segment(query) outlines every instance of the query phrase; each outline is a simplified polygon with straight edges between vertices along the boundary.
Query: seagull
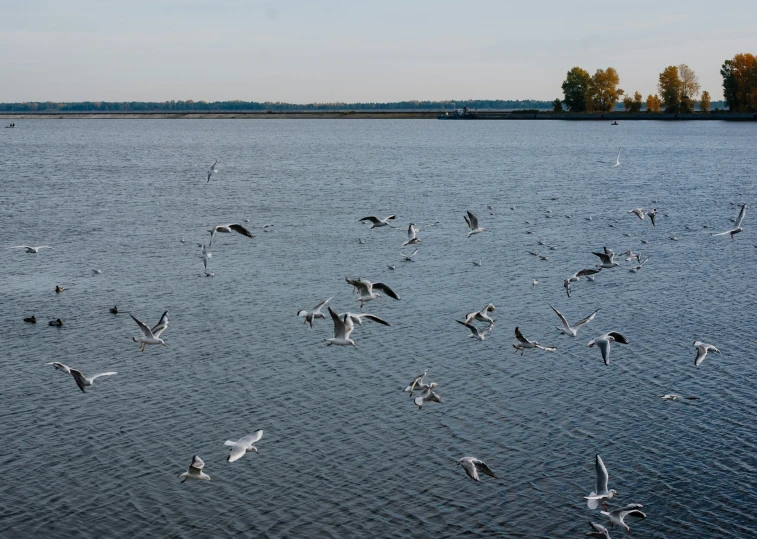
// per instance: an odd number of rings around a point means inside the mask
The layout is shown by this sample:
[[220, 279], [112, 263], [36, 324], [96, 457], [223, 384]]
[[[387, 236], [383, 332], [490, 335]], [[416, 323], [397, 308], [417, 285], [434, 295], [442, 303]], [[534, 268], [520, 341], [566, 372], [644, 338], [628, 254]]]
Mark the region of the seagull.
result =
[[678, 399], [689, 400], [699, 400], [699, 397], [686, 397], [676, 394], [667, 394], [659, 397], [665, 401], [680, 400]]
[[490, 317], [488, 313], [493, 312], [497, 309], [496, 308], [493, 303], [489, 303], [482, 308], [481, 311], [467, 313], [466, 315], [464, 324], [469, 324], [475, 320], [484, 322], [488, 322], [490, 325], [494, 324], [494, 320]]
[[181, 243], [185, 243], [185, 239], [182, 237], [181, 236], [180, 241]]
[[92, 271], [94, 275], [98, 275], [102, 274], [102, 271], [99, 269], [93, 269]]
[[464, 218], [470, 230], [468, 234], [468, 239], [472, 235], [477, 234], [483, 232], [485, 228], [479, 226], [477, 217], [469, 211], [467, 211], [467, 215], [464, 215]]
[[345, 313], [342, 313], [338, 315], [342, 319], [346, 314], [347, 318], [347, 324], [352, 326], [356, 323], [362, 327], [363, 319], [369, 320], [377, 323], [391, 327], [391, 324], [380, 318], [372, 314], [364, 313], [354, 313], [349, 312]]
[[513, 344], [513, 346], [516, 350], [520, 350], [522, 356], [525, 349], [533, 349], [538, 348], [547, 351], [554, 351], [558, 350], [554, 347], [546, 347], [541, 345], [536, 341], [531, 341], [525, 338], [520, 331], [518, 326], [515, 329], [515, 336], [518, 341], [518, 344]]
[[227, 462], [234, 462], [238, 460], [248, 452], [253, 451], [258, 452], [257, 448], [253, 444], [260, 440], [263, 434], [263, 430], [258, 430], [252, 434], [243, 437], [236, 441], [228, 440], [224, 442], [224, 445], [231, 446], [230, 454], [227, 458]]
[[408, 240], [402, 244], [402, 248], [408, 245], [423, 243], [421, 239], [417, 238], [417, 234], [419, 230], [415, 226], [413, 223], [410, 223], [408, 230]]
[[433, 391], [438, 384], [432, 382], [422, 393], [422, 394], [414, 399], [414, 402], [419, 409], [422, 409], [423, 404], [426, 402], [442, 402], [441, 398], [438, 394]]
[[539, 280], [535, 279], [533, 279], [532, 284], [532, 286], [536, 286], [539, 282]]
[[638, 253], [634, 253], [629, 249], [624, 253], [622, 254], [626, 255], [626, 261], [629, 262], [635, 258], [636, 258], [638, 263], [641, 259], [640, 257], [642, 256]]
[[27, 323], [36, 324], [37, 320], [35, 316], [33, 315], [30, 317], [24, 318], [23, 321]]
[[646, 257], [644, 260], [639, 263], [639, 265], [635, 266], [636, 267], [630, 269], [629, 271], [634, 272], [634, 273], [640, 271], [643, 267], [644, 264], [648, 261], [650, 257]]
[[571, 276], [564, 280], [564, 285], [563, 285], [566, 290], [567, 296], [570, 297], [571, 295], [571, 283], [575, 282], [580, 280], [580, 277], [585, 277], [590, 280], [594, 281], [594, 275], [600, 271], [601, 271], [601, 268], [592, 268], [588, 269], [583, 269], [578, 271]]
[[213, 238], [216, 233], [231, 233], [233, 230], [245, 236], [252, 238], [254, 237], [246, 228], [241, 225], [237, 224], [228, 224], [226, 225], [218, 225], [214, 227], [211, 231], [211, 238], [208, 247], [212, 246], [212, 242]]
[[706, 357], [709, 351], [715, 352], [720, 354], [720, 350], [712, 345], [704, 343], [700, 341], [696, 341], [692, 344], [697, 348], [697, 353], [694, 364], [698, 367], [702, 363]]
[[140, 343], [140, 351], [144, 352], [146, 345], [160, 344], [165, 346], [165, 342], [160, 337], [163, 332], [167, 329], [168, 323], [167, 311], [165, 311], [161, 317], [157, 325], [151, 329], [143, 323], [130, 314], [132, 318], [138, 325], [144, 335], [138, 338], [134, 337], [133, 336], [132, 341]]
[[297, 316], [300, 317], [304, 317], [305, 319], [303, 323], [310, 323], [311, 328], [313, 327], [313, 323], [314, 319], [325, 319], [326, 317], [321, 311], [322, 307], [326, 305], [330, 301], [331, 297], [330, 297], [320, 302], [320, 303], [315, 306], [311, 312], [304, 310], [298, 311]]
[[[411, 382], [404, 390], [404, 392], [409, 392], [411, 400], [413, 397], [413, 392], [416, 390], [420, 390], [422, 391], [426, 389], [431, 386], [428, 384], [424, 384], [422, 380], [423, 380], [429, 369], [425, 369], [423, 373], [415, 377]], [[436, 386], [436, 384], [433, 385]]]
[[584, 325], [592, 321], [600, 309], [595, 310], [592, 314], [581, 320], [576, 322], [572, 327], [567, 320], [557, 309], [550, 305], [553, 311], [557, 314], [561, 321], [564, 327], [556, 327], [560, 332], [566, 335], [574, 337], [577, 335], [577, 331]]
[[205, 463], [199, 456], [195, 455], [187, 471], [179, 475], [180, 478], [183, 478], [181, 483], [184, 483], [187, 479], [198, 480], [202, 480], [211, 481], [211, 477], [201, 471], [204, 467]]
[[207, 182], [209, 182], [213, 174], [218, 173], [218, 169], [216, 167], [218, 160], [216, 159], [214, 163], [213, 163], [208, 171], [207, 176]]
[[730, 235], [731, 239], [734, 239], [734, 235], [739, 233], [743, 231], [741, 224], [745, 216], [747, 205], [745, 204], [742, 206], [738, 216], [735, 222], [735, 225], [733, 229], [720, 233], [712, 234], [712, 236]]
[[399, 253], [404, 257], [404, 261], [408, 262], [412, 262], [413, 261], [412, 258], [416, 255], [419, 250], [419, 249], [416, 248], [410, 255], [408, 255], [404, 253]]
[[629, 344], [629, 341], [621, 334], [613, 331], [605, 334], [594, 339], [588, 343], [588, 347], [598, 346], [602, 354], [605, 365], [610, 365], [610, 356], [611, 342], [614, 341], [623, 344]]
[[345, 278], [345, 280], [357, 290], [359, 294], [358, 300], [360, 303], [362, 309], [364, 303], [381, 297], [381, 294], [373, 292], [373, 289], [377, 289], [383, 291], [390, 297], [396, 300], [400, 300], [400, 297], [386, 285], [382, 283], [373, 283], [364, 279], [353, 279]]
[[481, 267], [482, 263], [480, 259], [479, 261], [472, 261], [473, 266], [476, 267]]
[[639, 219], [644, 220], [645, 216], [645, 210], [642, 208], [636, 208], [626, 212], [629, 214], [635, 214]]
[[548, 261], [549, 257], [544, 255], [539, 255], [539, 259], [543, 261]]
[[487, 335], [493, 328], [493, 324], [490, 324], [485, 330], [480, 330], [471, 324], [462, 321], [456, 320], [457, 323], [463, 325], [471, 331], [471, 335], [468, 335], [481, 341], [484, 341]]
[[467, 456], [458, 460], [457, 463], [461, 465], [469, 477], [475, 481], [479, 482], [479, 472], [494, 478], [497, 478], [493, 471], [482, 461], [474, 457]]
[[207, 246], [203, 243], [201, 247], [202, 257], [204, 268], [207, 276], [207, 268], [208, 260], [213, 257], [212, 256], [212, 252], [211, 254], [206, 247]]
[[615, 167], [619, 167], [620, 165], [619, 157], [621, 152], [622, 147], [619, 147], [618, 155], [617, 155]]
[[596, 509], [600, 500], [606, 507], [606, 502], [603, 500], [609, 500], [617, 493], [614, 489], [608, 490], [608, 472], [600, 456], [597, 454], [595, 459], [596, 479], [594, 491], [584, 498], [588, 500], [588, 507], [591, 509]]
[[58, 319], [49, 321], [48, 324], [48, 325], [57, 327], [61, 327], [63, 324], [61, 319], [59, 317]]
[[356, 346], [353, 340], [349, 338], [354, 326], [351, 322], [347, 325], [348, 317], [346, 313], [342, 318], [329, 307], [328, 306], [328, 310], [334, 323], [334, 337], [327, 340], [327, 346], [337, 345], [338, 346]]
[[60, 370], [67, 374], [70, 374], [74, 379], [77, 385], [82, 392], [85, 392], [85, 387], [93, 385], [95, 379], [104, 376], [114, 375], [118, 372], [107, 372], [99, 373], [90, 377], [86, 377], [78, 370], [69, 367], [59, 362], [51, 362], [47, 365], [52, 365], [56, 370]]
[[213, 271], [208, 271], [206, 270], [204, 274], [207, 277], [215, 277], [215, 272]]
[[34, 247], [30, 246], [16, 246], [10, 247], [10, 249], [21, 248], [26, 249], [26, 253], [34, 254], [38, 253], [40, 249], [48, 248], [49, 249], [53, 249], [52, 247], [43, 245], [43, 246]]
[[394, 264], [392, 264], [387, 266], [389, 270], [394, 270], [396, 269], [396, 265]]
[[656, 216], [658, 212], [658, 211], [655, 207], [651, 210], [647, 211], [647, 215], [648, 215], [653, 226], [656, 226]]
[[388, 221], [396, 219], [396, 215], [391, 215], [384, 218], [385, 219], [380, 219], [374, 216], [370, 216], [362, 218], [358, 222], [364, 221], [368, 221], [372, 223], [371, 229], [381, 227], [388, 226], [392, 227]]
[[613, 525], [616, 524], [623, 527], [630, 533], [630, 527], [625, 524], [624, 519], [627, 516], [636, 516], [642, 518], [646, 518], [646, 515], [642, 512], [638, 510], [643, 507], [641, 504], [628, 504], [624, 508], [611, 511], [613, 512], [601, 511], [600, 513], [608, 517]]
[[599, 524], [592, 522], [589, 523], [593, 530], [592, 532], [588, 532], [584, 535], [592, 537], [596, 539], [611, 539], [609, 532], [605, 527]]
[[362, 245], [363, 244], [365, 244], [365, 240], [361, 238], [358, 238], [358, 243]]
[[66, 288], [59, 286], [56, 285], [55, 291], [56, 293], [60, 293], [65, 290], [66, 290]]
[[613, 260], [614, 256], [614, 252], [606, 247], [604, 247], [604, 253], [593, 252], [593, 254], [599, 257], [602, 263], [597, 265], [597, 268], [605, 268], [609, 269], [621, 266]]

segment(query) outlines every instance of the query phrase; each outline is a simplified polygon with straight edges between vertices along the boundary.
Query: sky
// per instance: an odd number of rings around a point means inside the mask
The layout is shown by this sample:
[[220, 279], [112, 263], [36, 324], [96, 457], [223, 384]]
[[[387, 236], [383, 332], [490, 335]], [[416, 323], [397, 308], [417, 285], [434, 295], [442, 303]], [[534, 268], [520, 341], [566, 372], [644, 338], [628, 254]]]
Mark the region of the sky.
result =
[[561, 85], [569, 68], [580, 66], [592, 73], [599, 68], [615, 67], [625, 92], [655, 93], [658, 74], [668, 65], [688, 64], [698, 75], [703, 90], [709, 90], [713, 100], [722, 99], [721, 63], [739, 52], [757, 53], [757, 1], [739, 0], [703, 5], [692, 1], [574, 2], [486, 0], [309, 0], [0, 0], [0, 102], [51, 101], [130, 101], [207, 100], [281, 101], [290, 103], [468, 99], [562, 99]]

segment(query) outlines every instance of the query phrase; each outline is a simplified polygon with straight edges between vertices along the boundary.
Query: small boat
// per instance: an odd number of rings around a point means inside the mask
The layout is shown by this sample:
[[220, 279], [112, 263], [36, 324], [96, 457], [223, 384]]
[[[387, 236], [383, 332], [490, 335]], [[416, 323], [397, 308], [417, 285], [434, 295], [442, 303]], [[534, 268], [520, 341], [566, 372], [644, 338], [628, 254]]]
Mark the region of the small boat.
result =
[[615, 126], [619, 125], [617, 121], [614, 121], [614, 122], [609, 125], [611, 125]]

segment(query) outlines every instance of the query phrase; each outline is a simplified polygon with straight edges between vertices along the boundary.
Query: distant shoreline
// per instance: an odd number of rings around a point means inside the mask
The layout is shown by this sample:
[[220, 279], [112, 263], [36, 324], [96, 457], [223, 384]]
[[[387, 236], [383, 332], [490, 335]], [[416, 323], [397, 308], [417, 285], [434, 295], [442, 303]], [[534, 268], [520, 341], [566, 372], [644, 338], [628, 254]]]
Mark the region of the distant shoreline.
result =
[[[203, 112], [168, 112], [164, 111], [146, 112], [0, 112], [0, 120], [59, 119], [437, 119], [441, 111], [414, 110], [416, 111], [332, 111], [252, 112], [248, 111], [232, 112], [219, 112], [215, 111]], [[757, 113], [692, 113], [688, 114], [611, 112], [607, 113], [587, 113], [553, 112], [523, 113], [503, 111], [478, 111], [465, 118], [445, 121], [496, 120], [553, 120], [576, 121], [647, 121], [651, 120], [666, 121], [757, 121]]]

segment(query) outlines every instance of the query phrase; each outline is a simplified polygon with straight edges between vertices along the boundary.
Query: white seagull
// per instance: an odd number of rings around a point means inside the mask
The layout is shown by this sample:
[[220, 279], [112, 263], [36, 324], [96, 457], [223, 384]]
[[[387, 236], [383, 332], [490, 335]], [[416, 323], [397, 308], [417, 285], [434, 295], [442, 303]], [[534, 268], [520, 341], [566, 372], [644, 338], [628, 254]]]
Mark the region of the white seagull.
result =
[[621, 152], [622, 147], [619, 147], [618, 155], [617, 155], [615, 167], [619, 167], [620, 165], [619, 157]]
[[595, 488], [589, 495], [584, 497], [584, 498], [588, 500], [588, 507], [591, 509], [596, 509], [600, 500], [606, 506], [605, 500], [611, 499], [617, 492], [613, 489], [608, 490], [608, 480], [609, 478], [607, 470], [602, 460], [599, 455], [596, 455], [595, 463], [596, 477]]
[[564, 280], [564, 285], [563, 285], [566, 290], [567, 296], [570, 297], [571, 295], [571, 284], [580, 280], [580, 277], [585, 277], [590, 280], [594, 281], [594, 275], [599, 272], [603, 268], [592, 268], [588, 269], [583, 269], [578, 271], [571, 276]]
[[478, 225], [478, 218], [471, 212], [467, 210], [467, 215], [464, 215], [465, 222], [466, 222], [470, 230], [469, 229], [468, 237], [475, 234], [478, 234], [487, 229]]
[[167, 329], [168, 323], [167, 311], [165, 311], [161, 317], [157, 325], [152, 328], [150, 328], [130, 314], [132, 318], [138, 325], [144, 335], [138, 338], [133, 336], [132, 341], [140, 343], [140, 351], [144, 352], [146, 345], [155, 345], [160, 344], [165, 346], [165, 342], [160, 337], [163, 332]]
[[518, 341], [518, 344], [513, 344], [513, 346], [516, 350], [516, 351], [520, 350], [522, 356], [525, 349], [541, 349], [547, 351], [554, 351], [558, 350], [554, 347], [546, 347], [541, 345], [536, 341], [531, 341], [524, 337], [520, 331], [518, 326], [515, 329], [515, 336]]
[[410, 245], [422, 243], [421, 239], [417, 238], [417, 234], [419, 231], [412, 222], [409, 224], [408, 231], [408, 240], [401, 245], [404, 247]]
[[610, 269], [621, 265], [614, 261], [614, 252], [606, 247], [604, 247], [604, 253], [593, 252], [593, 254], [599, 257], [602, 262], [595, 267], [599, 268], [603, 268]]
[[224, 445], [231, 446], [230, 454], [227, 458], [227, 462], [234, 462], [238, 460], [248, 452], [253, 451], [258, 453], [257, 449], [253, 444], [260, 440], [263, 434], [263, 430], [258, 430], [252, 434], [243, 437], [236, 441], [228, 440], [224, 442]]
[[207, 182], [209, 182], [213, 174], [218, 173], [218, 169], [216, 167], [218, 160], [214, 160], [216, 161], [213, 163], [208, 171], [207, 176]]
[[71, 368], [59, 362], [51, 362], [47, 365], [52, 365], [56, 370], [60, 370], [73, 377], [77, 385], [82, 392], [85, 392], [85, 387], [93, 385], [95, 379], [104, 376], [116, 375], [118, 373], [112, 371], [99, 373], [89, 377], [85, 377], [79, 370]]
[[655, 208], [652, 209], [647, 211], [647, 217], [648, 215], [653, 226], [656, 226], [656, 216], [658, 212], [659, 211]]
[[683, 400], [699, 400], [699, 397], [686, 397], [676, 394], [667, 394], [659, 397], [664, 401]]
[[433, 391], [438, 384], [432, 382], [422, 393], [422, 394], [414, 399], [414, 402], [419, 409], [422, 409], [423, 404], [426, 402], [442, 402], [441, 398], [438, 394]]
[[427, 384], [423, 384], [423, 379], [427, 373], [429, 369], [425, 369], [423, 373], [415, 377], [411, 382], [404, 390], [404, 392], [409, 392], [411, 400], [413, 397], [413, 393], [416, 389], [422, 391], [426, 389], [431, 385]]
[[494, 478], [498, 478], [491, 469], [481, 460], [474, 457], [467, 456], [458, 460], [457, 463], [462, 466], [468, 476], [475, 481], [480, 481], [479, 476], [479, 472]]
[[357, 222], [368, 221], [372, 223], [371, 229], [381, 227], [388, 226], [392, 227], [388, 221], [396, 219], [396, 215], [391, 215], [384, 218], [385, 219], [380, 219], [374, 216], [370, 216], [362, 218]]
[[731, 239], [734, 239], [734, 235], [739, 233], [743, 231], [741, 224], [745, 216], [747, 206], [745, 203], [741, 208], [740, 212], [735, 222], [735, 226], [730, 230], [720, 233], [712, 234], [712, 236], [730, 235]]
[[54, 249], [51, 247], [46, 245], [34, 247], [30, 246], [24, 246], [26, 245], [22, 246], [16, 246], [10, 247], [10, 249], [21, 248], [25, 249], [27, 254], [28, 253], [32, 254], [36, 254], [38, 253], [40, 249], [48, 248], [49, 249]]
[[403, 257], [405, 262], [413, 262], [412, 258], [418, 253], [419, 249], [416, 248], [410, 255], [408, 255], [404, 253], [400, 253]]
[[697, 350], [697, 354], [695, 360], [695, 366], [699, 366], [703, 362], [707, 355], [709, 351], [715, 352], [720, 354], [720, 350], [713, 346], [714, 345], [704, 343], [700, 341], [696, 341], [693, 343]]
[[480, 330], [476, 327], [471, 324], [462, 321], [456, 320], [456, 322], [468, 328], [472, 332], [469, 336], [477, 339], [481, 341], [484, 341], [487, 335], [493, 328], [493, 324], [490, 324], [485, 330]]
[[325, 319], [326, 317], [321, 311], [322, 307], [326, 305], [330, 301], [331, 297], [329, 297], [321, 302], [315, 306], [311, 312], [304, 310], [298, 311], [297, 316], [300, 317], [304, 317], [305, 319], [303, 323], [309, 323], [312, 329], [315, 318], [316, 319]]
[[640, 504], [628, 504], [623, 508], [612, 511], [613, 512], [601, 511], [600, 513], [608, 517], [613, 525], [616, 524], [625, 528], [627, 532], [631, 531], [629, 526], [624, 523], [624, 518], [628, 516], [634, 516], [642, 518], [646, 518], [646, 515], [640, 510], [643, 506]]
[[381, 295], [373, 291], [375, 289], [383, 291], [388, 296], [396, 300], [400, 300], [400, 297], [386, 285], [382, 283], [373, 283], [367, 280], [361, 278], [357, 279], [353, 279], [345, 278], [345, 280], [357, 290], [359, 295], [358, 300], [362, 309], [364, 303], [381, 297]]
[[614, 341], [623, 344], [629, 344], [629, 341], [620, 333], [612, 331], [605, 334], [594, 339], [588, 343], [588, 348], [597, 345], [601, 352], [605, 365], [610, 365], [610, 360], [611, 342]]
[[593, 522], [589, 522], [590, 526], [591, 526], [593, 531], [587, 533], [584, 535], [598, 539], [611, 539], [609, 532], [605, 527], [599, 524]]
[[641, 261], [638, 265], [634, 267], [629, 269], [630, 272], [637, 272], [641, 270], [646, 262], [648, 261], [650, 257], [646, 257], [645, 259]]
[[566, 335], [574, 337], [577, 335], [577, 331], [584, 325], [592, 321], [600, 309], [595, 310], [592, 314], [581, 320], [576, 322], [572, 327], [567, 320], [557, 309], [550, 305], [550, 306], [560, 319], [564, 327], [557, 327], [558, 331]]
[[483, 307], [481, 311], [467, 313], [465, 317], [465, 324], [469, 324], [475, 320], [484, 322], [488, 322], [490, 325], [494, 324], [494, 319], [491, 318], [488, 313], [493, 312], [497, 309], [492, 302]]
[[187, 479], [196, 480], [202, 480], [211, 481], [211, 477], [201, 471], [204, 467], [205, 463], [199, 456], [195, 455], [193, 458], [187, 471], [179, 475], [179, 478], [183, 478], [182, 479], [181, 483], [184, 483]]
[[354, 327], [352, 323], [347, 323], [349, 317], [345, 314], [342, 318], [329, 307], [327, 307], [334, 324], [334, 337], [327, 340], [327, 346], [355, 346], [354, 341], [349, 337]]
[[216, 233], [230, 233], [233, 231], [237, 232], [247, 237], [252, 238], [254, 237], [246, 228], [239, 224], [228, 224], [226, 225], [218, 225], [211, 229], [211, 238], [208, 247], [212, 246], [212, 242], [214, 237]]
[[633, 251], [629, 249], [624, 253], [622, 254], [626, 255], [626, 261], [629, 262], [635, 258], [637, 259], [637, 262], [640, 262], [641, 258], [640, 260], [641, 254], [639, 253], [633, 253]]

